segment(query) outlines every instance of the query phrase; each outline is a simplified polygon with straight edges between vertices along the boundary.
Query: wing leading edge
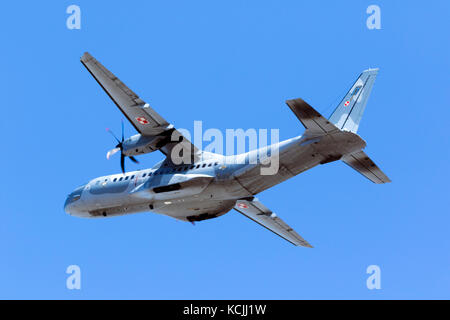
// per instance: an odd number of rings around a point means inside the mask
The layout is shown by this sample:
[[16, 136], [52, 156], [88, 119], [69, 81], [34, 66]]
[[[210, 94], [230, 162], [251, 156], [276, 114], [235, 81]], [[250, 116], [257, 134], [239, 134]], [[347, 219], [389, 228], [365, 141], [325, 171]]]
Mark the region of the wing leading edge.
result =
[[152, 137], [159, 136], [164, 137], [163, 142], [159, 147], [164, 154], [173, 156], [171, 153], [175, 146], [180, 144], [181, 148], [176, 148], [177, 156], [179, 155], [179, 150], [187, 150], [187, 154], [191, 154], [191, 162], [195, 160], [198, 156], [199, 150], [185, 137], [161, 116], [135, 93], [129, 88], [90, 54], [87, 51], [80, 59], [81, 62], [113, 101], [134, 127], [142, 136]]
[[312, 246], [306, 241], [296, 232], [288, 225], [274, 213], [255, 198], [251, 200], [247, 200], [241, 199], [236, 202], [234, 209], [240, 213], [261, 225], [279, 236], [297, 246], [312, 248]]
[[95, 79], [122, 112], [139, 133], [143, 135], [152, 136], [160, 134], [168, 129], [169, 123], [163, 118], [135, 93], [130, 89], [111, 72], [92, 56], [87, 51], [80, 59], [82, 63]]

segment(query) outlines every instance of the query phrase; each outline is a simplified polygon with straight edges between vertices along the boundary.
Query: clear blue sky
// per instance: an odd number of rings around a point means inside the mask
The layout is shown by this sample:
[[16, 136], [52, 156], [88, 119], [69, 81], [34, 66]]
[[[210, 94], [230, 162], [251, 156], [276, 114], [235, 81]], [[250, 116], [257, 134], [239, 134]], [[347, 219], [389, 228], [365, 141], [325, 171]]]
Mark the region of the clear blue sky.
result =
[[[0, 242], [0, 298], [87, 299], [101, 298], [198, 299], [331, 299], [450, 298], [449, 180], [450, 44], [448, 40], [450, 3], [445, 1], [175, 1], [152, 3], [148, 1], [83, 1], [5, 2], [0, 13], [2, 114], [0, 124], [2, 139], [2, 166]], [[119, 131], [122, 115], [78, 60], [84, 51], [89, 51], [167, 119], [180, 128], [192, 129], [194, 120], [202, 120], [204, 128], [279, 128], [282, 140], [302, 133], [303, 128], [283, 101], [300, 96], [327, 116], [361, 71], [369, 67], [381, 68], [359, 132], [368, 144], [366, 151], [394, 182], [388, 185], [374, 185], [340, 162], [315, 168], [260, 194], [259, 198], [316, 247], [312, 249], [296, 248], [233, 211], [222, 217], [193, 226], [161, 215], [147, 213], [109, 219], [88, 220], [67, 216], [62, 209], [67, 192], [95, 177], [120, 171], [118, 158], [107, 162], [105, 154], [115, 143], [105, 131], [106, 126]], [[66, 267], [74, 263], [82, 267], [82, 290], [66, 290]], [[381, 6], [382, 31], [366, 29], [366, 9], [371, 3]], [[66, 8], [71, 4], [82, 7], [82, 30], [66, 29]], [[381, 266], [381, 290], [366, 289], [366, 267], [373, 264]], [[141, 165], [127, 164], [130, 169], [147, 168], [163, 158], [160, 152], [140, 157]], [[126, 123], [126, 134], [135, 134], [131, 126]]]

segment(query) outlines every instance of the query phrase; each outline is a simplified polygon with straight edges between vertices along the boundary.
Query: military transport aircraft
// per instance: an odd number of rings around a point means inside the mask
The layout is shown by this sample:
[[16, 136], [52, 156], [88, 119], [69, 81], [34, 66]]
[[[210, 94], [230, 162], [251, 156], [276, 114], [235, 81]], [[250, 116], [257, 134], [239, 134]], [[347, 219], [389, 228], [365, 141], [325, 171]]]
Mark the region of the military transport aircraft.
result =
[[[262, 150], [253, 150], [243, 154], [228, 156], [201, 151], [144, 101], [94, 58], [86, 52], [80, 60], [139, 133], [125, 140], [123, 135], [116, 148], [107, 153], [107, 158], [120, 151], [122, 173], [95, 178], [69, 194], [65, 203], [65, 212], [80, 217], [108, 217], [148, 211], [167, 215], [180, 220], [192, 222], [219, 217], [233, 209], [297, 246], [312, 247], [309, 243], [255, 197], [259, 193], [320, 164], [341, 160], [373, 182], [379, 184], [390, 182], [388, 178], [363, 151], [367, 143], [356, 133], [379, 69], [370, 69], [363, 71], [328, 120], [301, 99], [288, 100], [286, 103], [306, 129], [304, 134], [266, 147], [266, 162], [258, 161]], [[125, 173], [124, 162], [127, 157], [136, 162], [134, 156], [156, 151], [160, 151], [167, 157], [150, 169]], [[279, 164], [277, 174], [261, 175], [261, 169], [276, 154]]]

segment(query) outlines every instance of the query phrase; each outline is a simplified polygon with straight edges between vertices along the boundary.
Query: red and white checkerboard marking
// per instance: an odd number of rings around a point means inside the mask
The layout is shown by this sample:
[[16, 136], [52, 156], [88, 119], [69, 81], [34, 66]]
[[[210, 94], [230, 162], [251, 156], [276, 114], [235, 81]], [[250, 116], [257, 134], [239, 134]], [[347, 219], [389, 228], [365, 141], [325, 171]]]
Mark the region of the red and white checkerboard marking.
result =
[[347, 106], [350, 104], [350, 101], [346, 101], [344, 105]]
[[246, 209], [249, 207], [247, 205], [243, 203], [239, 203], [237, 206], [242, 209]]
[[144, 125], [149, 123], [149, 122], [146, 118], [142, 117], [137, 117], [136, 119], [139, 123]]

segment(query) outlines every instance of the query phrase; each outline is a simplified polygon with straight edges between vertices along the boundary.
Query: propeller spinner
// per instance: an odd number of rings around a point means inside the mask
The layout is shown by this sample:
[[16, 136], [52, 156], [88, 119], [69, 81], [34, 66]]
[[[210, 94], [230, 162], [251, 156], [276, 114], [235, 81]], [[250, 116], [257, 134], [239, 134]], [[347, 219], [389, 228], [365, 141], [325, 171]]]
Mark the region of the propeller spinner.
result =
[[[121, 140], [119, 140], [115, 134], [109, 128], [105, 129], [115, 138], [118, 143], [115, 148], [109, 151], [108, 151], [106, 156], [108, 160], [109, 160], [111, 156], [120, 151], [120, 163], [122, 172], [125, 173], [125, 160], [126, 154], [125, 156], [123, 152], [124, 132], [124, 124], [122, 120], [122, 131]], [[135, 163], [140, 163], [137, 159], [132, 156], [127, 157]]]

